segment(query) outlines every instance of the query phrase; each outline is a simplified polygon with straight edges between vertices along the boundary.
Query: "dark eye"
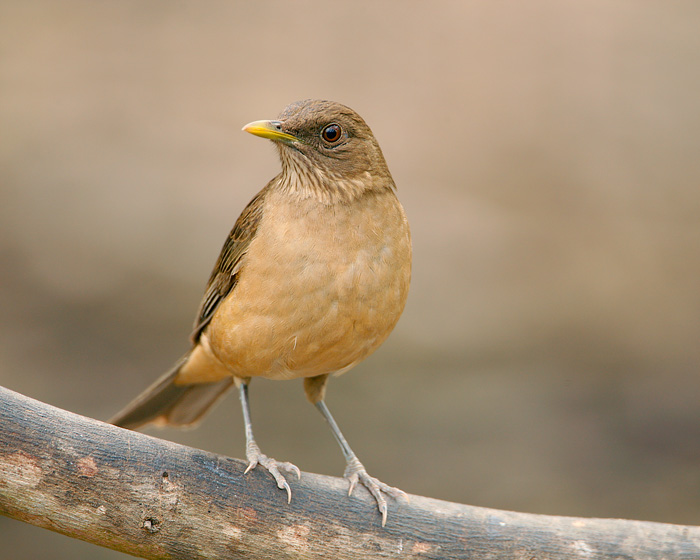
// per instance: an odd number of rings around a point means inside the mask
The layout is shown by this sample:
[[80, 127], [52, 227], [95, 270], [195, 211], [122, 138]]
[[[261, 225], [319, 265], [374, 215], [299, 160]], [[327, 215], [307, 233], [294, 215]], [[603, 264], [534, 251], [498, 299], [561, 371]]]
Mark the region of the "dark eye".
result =
[[322, 137], [326, 142], [333, 143], [337, 142], [341, 138], [342, 134], [342, 130], [340, 126], [336, 124], [330, 124], [323, 129], [322, 133]]

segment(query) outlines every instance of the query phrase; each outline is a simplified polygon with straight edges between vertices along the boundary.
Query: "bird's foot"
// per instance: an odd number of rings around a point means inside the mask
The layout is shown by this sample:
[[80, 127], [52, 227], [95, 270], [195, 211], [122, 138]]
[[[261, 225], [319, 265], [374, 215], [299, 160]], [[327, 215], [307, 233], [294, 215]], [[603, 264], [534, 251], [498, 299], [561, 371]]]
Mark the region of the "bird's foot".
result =
[[382, 526], [385, 526], [388, 513], [388, 506], [383, 494], [387, 494], [391, 496], [395, 499], [402, 497], [408, 499], [408, 495], [400, 489], [390, 486], [369, 475], [363, 465], [357, 458], [348, 461], [344, 476], [349, 482], [349, 488], [348, 495], [351, 495], [358, 482], [365, 486], [376, 500], [379, 511], [382, 516]]
[[280, 462], [263, 454], [254, 442], [250, 442], [247, 446], [246, 456], [249, 463], [244, 473], [245, 475], [259, 464], [268, 470], [268, 471], [274, 478], [277, 484], [278, 488], [286, 490], [289, 504], [291, 501], [291, 489], [285, 477], [280, 471], [285, 471], [296, 474], [299, 479], [301, 478], [301, 472], [297, 466], [288, 462]]

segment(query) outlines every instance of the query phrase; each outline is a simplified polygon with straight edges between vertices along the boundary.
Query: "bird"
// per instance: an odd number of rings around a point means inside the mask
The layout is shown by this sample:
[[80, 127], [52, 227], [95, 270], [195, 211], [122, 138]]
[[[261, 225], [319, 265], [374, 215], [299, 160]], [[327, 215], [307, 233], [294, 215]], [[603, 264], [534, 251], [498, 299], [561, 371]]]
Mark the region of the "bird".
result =
[[147, 425], [193, 426], [231, 386], [236, 386], [241, 403], [246, 437], [247, 473], [259, 465], [265, 468], [291, 501], [290, 475], [302, 476], [299, 468], [288, 462], [280, 462], [262, 453], [253, 435], [249, 403], [249, 386], [253, 378], [288, 380], [302, 378], [305, 395], [326, 420], [347, 461], [344, 476], [349, 482], [348, 496], [359, 482], [373, 495], [385, 526], [388, 509], [385, 495], [396, 499], [406, 494], [369, 475], [343, 435], [324, 401], [329, 376], [345, 373], [377, 349], [390, 334], [403, 311], [410, 286], [412, 253], [410, 227], [380, 146], [368, 125], [353, 109], [333, 101], [305, 100], [289, 104], [276, 119], [253, 121], [242, 130], [274, 142], [281, 160], [281, 170], [245, 207], [226, 240], [209, 279], [195, 322], [189, 351], [169, 370], [109, 421], [128, 430]]

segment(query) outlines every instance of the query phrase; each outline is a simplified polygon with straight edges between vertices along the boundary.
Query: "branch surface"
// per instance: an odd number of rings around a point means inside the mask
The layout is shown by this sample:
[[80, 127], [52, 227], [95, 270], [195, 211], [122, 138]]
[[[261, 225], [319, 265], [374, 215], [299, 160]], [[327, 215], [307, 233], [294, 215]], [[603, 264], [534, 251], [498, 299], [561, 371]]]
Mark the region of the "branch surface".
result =
[[0, 387], [0, 513], [47, 529], [136, 556], [151, 559], [368, 559], [400, 558], [433, 559], [570, 559], [700, 560], [700, 527], [611, 519], [591, 519], [536, 515], [473, 507], [416, 496], [390, 504], [390, 515], [384, 529], [374, 501], [361, 487], [348, 499], [346, 480], [308, 473], [293, 482], [293, 498], [290, 505], [264, 469], [256, 469], [244, 476], [245, 462], [122, 429], [59, 409]]

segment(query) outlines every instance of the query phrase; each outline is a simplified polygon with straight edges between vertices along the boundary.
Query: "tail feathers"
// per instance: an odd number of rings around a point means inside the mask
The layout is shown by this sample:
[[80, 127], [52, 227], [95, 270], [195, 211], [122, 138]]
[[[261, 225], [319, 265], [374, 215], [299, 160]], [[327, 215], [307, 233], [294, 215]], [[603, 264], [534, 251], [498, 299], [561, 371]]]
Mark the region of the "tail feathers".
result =
[[200, 420], [203, 416], [229, 388], [233, 382], [233, 377], [228, 377], [214, 382], [195, 384], [175, 384], [175, 380], [181, 367], [187, 361], [187, 355], [173, 369], [162, 376], [122, 410], [108, 421], [109, 423], [128, 429], [136, 429], [146, 424], [153, 423], [158, 425], [189, 426]]

